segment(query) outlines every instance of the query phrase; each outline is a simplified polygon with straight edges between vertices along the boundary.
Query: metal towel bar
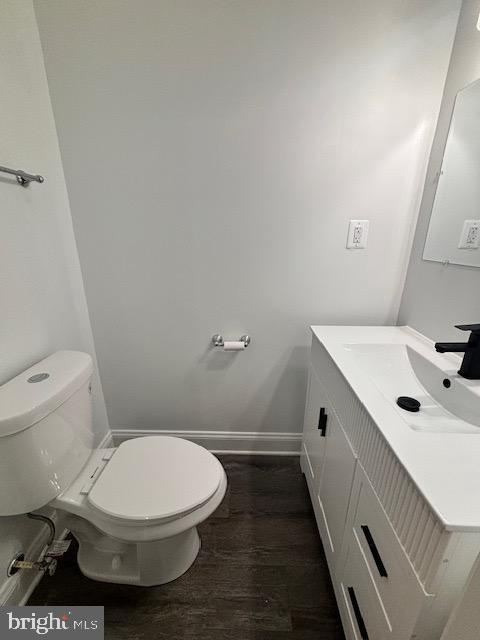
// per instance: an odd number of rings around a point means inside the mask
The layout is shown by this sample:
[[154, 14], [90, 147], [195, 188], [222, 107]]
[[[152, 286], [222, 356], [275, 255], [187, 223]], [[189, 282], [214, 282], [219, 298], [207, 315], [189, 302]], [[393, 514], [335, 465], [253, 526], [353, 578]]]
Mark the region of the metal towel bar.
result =
[[6, 167], [0, 166], [0, 172], [6, 173], [15, 176], [18, 183], [22, 186], [26, 187], [31, 181], [35, 181], [39, 183], [44, 183], [44, 178], [40, 175], [31, 174], [27, 173], [22, 170], [18, 170], [12, 169]]

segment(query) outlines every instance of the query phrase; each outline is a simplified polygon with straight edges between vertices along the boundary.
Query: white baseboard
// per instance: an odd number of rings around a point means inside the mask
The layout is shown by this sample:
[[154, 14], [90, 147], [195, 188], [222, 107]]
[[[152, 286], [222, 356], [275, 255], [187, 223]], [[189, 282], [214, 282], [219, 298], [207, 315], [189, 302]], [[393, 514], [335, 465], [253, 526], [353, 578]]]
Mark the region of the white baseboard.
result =
[[225, 454], [230, 453], [250, 455], [300, 455], [302, 435], [298, 433], [264, 432], [214, 431], [170, 430], [112, 429], [114, 444], [117, 445], [126, 440], [138, 437], [166, 435], [185, 438], [203, 446], [212, 452]]
[[112, 432], [109, 430], [98, 444], [97, 447], [99, 449], [111, 448], [114, 446], [114, 442]]

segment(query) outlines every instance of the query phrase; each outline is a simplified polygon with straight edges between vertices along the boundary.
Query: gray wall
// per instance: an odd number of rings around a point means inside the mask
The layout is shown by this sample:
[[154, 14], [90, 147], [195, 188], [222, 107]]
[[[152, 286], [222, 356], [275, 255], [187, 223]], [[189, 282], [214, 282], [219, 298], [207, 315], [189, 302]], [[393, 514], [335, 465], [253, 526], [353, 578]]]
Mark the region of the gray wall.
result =
[[407, 324], [434, 339], [464, 339], [466, 335], [454, 329], [455, 324], [480, 322], [480, 269], [453, 265], [446, 266], [436, 262], [423, 261], [422, 256], [435, 193], [436, 182], [434, 177], [440, 169], [455, 97], [457, 92], [471, 82], [480, 78], [480, 33], [476, 28], [480, 7], [479, 0], [464, 0], [460, 17], [437, 128], [429, 164], [419, 218], [399, 316], [399, 324]]
[[[30, 0], [0, 0], [0, 80], [2, 88], [0, 115], [1, 164], [44, 174], [44, 185], [32, 184], [27, 188], [21, 188], [15, 181], [5, 177], [0, 178], [0, 215], [1, 221], [0, 248], [0, 296], [2, 312], [0, 326], [0, 385], [42, 358], [59, 349], [77, 349], [86, 351], [95, 356], [64, 178], [33, 7]], [[0, 520], [0, 603], [10, 597], [17, 602], [23, 589], [32, 576], [24, 571], [25, 584], [20, 581], [22, 573], [5, 580], [7, 567], [13, 555], [20, 550], [27, 551], [41, 528], [24, 517], [7, 518], [3, 516]], [[101, 387], [96, 376], [94, 389], [95, 407], [95, 425], [97, 442], [106, 434], [108, 427]]]
[[[302, 427], [310, 323], [395, 324], [425, 167], [439, 105], [458, 13], [458, 0], [323, 0], [136, 0], [35, 0], [35, 4], [111, 427], [116, 428], [295, 432]], [[349, 218], [371, 219], [369, 246], [366, 251], [346, 251], [345, 242]], [[246, 353], [228, 354], [209, 351], [210, 336], [217, 331], [234, 340], [247, 331], [254, 339]]]

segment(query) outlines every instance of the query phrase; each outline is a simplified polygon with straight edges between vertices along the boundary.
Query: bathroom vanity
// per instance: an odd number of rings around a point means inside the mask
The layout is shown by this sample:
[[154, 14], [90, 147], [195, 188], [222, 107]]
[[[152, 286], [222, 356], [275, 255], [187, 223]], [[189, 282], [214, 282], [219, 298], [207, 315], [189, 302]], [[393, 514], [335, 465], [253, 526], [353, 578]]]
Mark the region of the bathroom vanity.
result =
[[[461, 359], [456, 355], [435, 353], [433, 342], [407, 327], [312, 327], [313, 335], [301, 459], [332, 580], [347, 640], [438, 640], [480, 551], [480, 382], [465, 380], [457, 375]], [[395, 403], [399, 396], [411, 396], [422, 404], [418, 412], [407, 412]]]

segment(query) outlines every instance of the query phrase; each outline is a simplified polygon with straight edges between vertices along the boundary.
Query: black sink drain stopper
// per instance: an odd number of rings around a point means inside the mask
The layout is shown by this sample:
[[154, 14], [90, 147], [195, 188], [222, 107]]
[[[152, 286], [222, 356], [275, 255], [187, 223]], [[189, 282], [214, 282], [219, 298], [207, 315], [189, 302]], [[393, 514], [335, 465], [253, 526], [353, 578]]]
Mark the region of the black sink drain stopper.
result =
[[410, 412], [418, 412], [421, 405], [419, 401], [414, 398], [406, 396], [401, 396], [397, 398], [397, 405], [403, 409]]

